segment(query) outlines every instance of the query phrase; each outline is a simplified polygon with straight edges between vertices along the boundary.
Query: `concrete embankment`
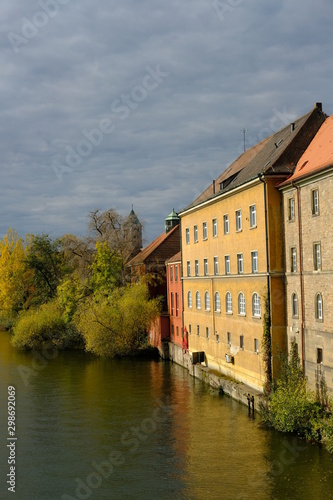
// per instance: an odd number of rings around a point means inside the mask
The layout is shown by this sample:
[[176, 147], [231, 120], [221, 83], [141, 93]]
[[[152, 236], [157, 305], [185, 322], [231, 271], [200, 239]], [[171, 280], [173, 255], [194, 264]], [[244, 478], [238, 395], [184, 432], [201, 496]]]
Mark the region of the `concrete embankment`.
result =
[[257, 412], [259, 409], [259, 403], [262, 393], [250, 387], [245, 384], [231, 379], [216, 371], [209, 368], [202, 363], [192, 364], [191, 355], [179, 346], [172, 343], [165, 343], [161, 354], [164, 359], [168, 359], [173, 362], [186, 368], [190, 375], [201, 380], [218, 390], [247, 406], [250, 398], [250, 404]]

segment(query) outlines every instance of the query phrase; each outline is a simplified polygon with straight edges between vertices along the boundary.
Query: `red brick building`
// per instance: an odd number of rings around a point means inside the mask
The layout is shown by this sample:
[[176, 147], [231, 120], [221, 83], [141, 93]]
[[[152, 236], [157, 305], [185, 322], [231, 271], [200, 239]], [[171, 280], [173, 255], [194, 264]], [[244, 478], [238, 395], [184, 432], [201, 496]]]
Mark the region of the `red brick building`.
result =
[[187, 332], [184, 332], [183, 327], [183, 311], [181, 271], [181, 252], [178, 253], [166, 261], [167, 277], [167, 294], [168, 308], [170, 320], [170, 341], [184, 349], [188, 349], [188, 343]]

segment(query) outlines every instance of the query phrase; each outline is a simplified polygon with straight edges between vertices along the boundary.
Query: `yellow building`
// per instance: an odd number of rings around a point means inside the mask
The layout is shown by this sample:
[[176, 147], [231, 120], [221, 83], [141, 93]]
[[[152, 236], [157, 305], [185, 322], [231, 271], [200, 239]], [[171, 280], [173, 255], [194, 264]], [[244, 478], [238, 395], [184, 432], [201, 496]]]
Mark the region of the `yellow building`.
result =
[[[267, 377], [278, 369], [278, 349], [284, 351], [286, 347], [284, 284], [284, 261], [281, 194], [275, 186], [289, 176], [302, 153], [326, 118], [319, 105], [313, 110], [244, 153], [205, 191], [190, 205], [180, 213], [181, 224], [184, 316], [184, 325], [189, 333], [189, 350], [195, 362], [195, 352], [203, 352], [208, 366], [260, 390]], [[266, 351], [262, 347], [264, 324], [272, 347], [272, 353]], [[268, 356], [268, 363], [264, 361], [265, 351]]]

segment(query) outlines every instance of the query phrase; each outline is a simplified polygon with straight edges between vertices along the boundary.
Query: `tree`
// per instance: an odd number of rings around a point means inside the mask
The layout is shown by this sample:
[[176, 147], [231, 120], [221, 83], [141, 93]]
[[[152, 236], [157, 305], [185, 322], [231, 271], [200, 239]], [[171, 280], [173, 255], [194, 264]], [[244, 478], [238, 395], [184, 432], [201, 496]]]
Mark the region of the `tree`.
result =
[[128, 355], [143, 344], [146, 339], [146, 331], [154, 318], [158, 315], [160, 308], [158, 299], [149, 300], [148, 288], [146, 284], [142, 282], [133, 286], [129, 285], [121, 288], [115, 288], [108, 297], [101, 298], [100, 296], [95, 297], [91, 296], [75, 315], [74, 320], [78, 330], [82, 332], [86, 343], [86, 349], [100, 356], [119, 356]]
[[0, 242], [0, 313], [3, 320], [11, 320], [24, 306], [28, 296], [32, 273], [25, 268], [24, 261], [26, 253], [25, 244], [14, 229], [9, 229], [7, 233]]
[[92, 287], [95, 292], [97, 291], [106, 296], [117, 286], [121, 286], [122, 278], [123, 261], [121, 256], [117, 255], [115, 251], [110, 250], [106, 242], [96, 242], [96, 254], [93, 262], [91, 266], [92, 272], [93, 272], [91, 280]]
[[51, 238], [46, 234], [31, 236], [31, 242], [27, 249], [25, 260], [26, 269], [33, 272], [32, 279], [34, 287], [34, 291], [32, 299], [32, 303], [36, 305], [46, 302], [56, 295], [57, 287], [63, 276], [70, 270], [65, 261], [64, 255], [60, 248], [60, 240], [51, 240]]

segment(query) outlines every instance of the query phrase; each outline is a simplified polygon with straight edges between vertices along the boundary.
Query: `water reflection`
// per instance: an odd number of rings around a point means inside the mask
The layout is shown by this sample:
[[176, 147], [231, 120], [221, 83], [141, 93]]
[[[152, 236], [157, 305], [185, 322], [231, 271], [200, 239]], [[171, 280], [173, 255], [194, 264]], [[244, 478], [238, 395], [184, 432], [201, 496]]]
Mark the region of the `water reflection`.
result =
[[[331, 467], [332, 457], [324, 450], [287, 436], [260, 428], [258, 416], [249, 419], [247, 407], [217, 393], [191, 377], [179, 366], [161, 362], [141, 360], [105, 360], [79, 353], [60, 352], [25, 384], [17, 368], [21, 366], [31, 368], [35, 356], [31, 353], [22, 353], [11, 348], [7, 334], [2, 334], [0, 340], [1, 416], [6, 413], [6, 392], [8, 383], [17, 386], [18, 410], [18, 475], [17, 498], [58, 499], [67, 494], [71, 498], [123, 499], [245, 499], [297, 499], [332, 498], [333, 482]], [[12, 498], [5, 494], [6, 456], [5, 446], [1, 446], [1, 498]], [[6, 422], [1, 418], [1, 443], [6, 441]]]

